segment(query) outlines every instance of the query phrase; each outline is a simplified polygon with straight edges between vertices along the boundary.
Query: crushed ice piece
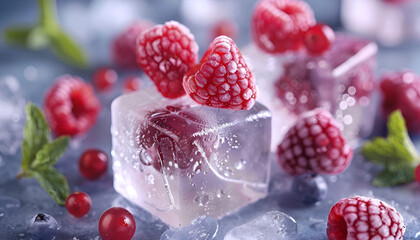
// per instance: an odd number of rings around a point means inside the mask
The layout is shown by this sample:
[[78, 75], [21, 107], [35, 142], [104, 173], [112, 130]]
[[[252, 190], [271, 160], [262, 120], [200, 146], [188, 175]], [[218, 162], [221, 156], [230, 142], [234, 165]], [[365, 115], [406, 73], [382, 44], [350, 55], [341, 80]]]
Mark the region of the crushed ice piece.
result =
[[283, 212], [277, 211], [272, 211], [264, 214], [247, 223], [232, 229], [225, 236], [224, 240], [246, 240], [250, 239], [257, 240], [265, 240], [269, 239], [278, 240], [297, 240], [297, 224], [295, 220], [291, 217]]
[[192, 221], [190, 224], [185, 227], [181, 228], [176, 228], [170, 229], [164, 232], [159, 240], [207, 240], [214, 239], [218, 231], [218, 224], [217, 220], [211, 217], [205, 216], [200, 216]]

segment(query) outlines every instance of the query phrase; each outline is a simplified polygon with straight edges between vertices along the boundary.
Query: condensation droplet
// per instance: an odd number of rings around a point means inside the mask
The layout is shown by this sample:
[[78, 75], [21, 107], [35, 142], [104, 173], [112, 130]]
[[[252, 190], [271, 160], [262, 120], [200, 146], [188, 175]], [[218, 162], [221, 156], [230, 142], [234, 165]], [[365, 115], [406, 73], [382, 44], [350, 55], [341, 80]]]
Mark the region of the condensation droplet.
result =
[[225, 194], [224, 190], [220, 189], [218, 189], [217, 192], [216, 196], [219, 198], [222, 198]]

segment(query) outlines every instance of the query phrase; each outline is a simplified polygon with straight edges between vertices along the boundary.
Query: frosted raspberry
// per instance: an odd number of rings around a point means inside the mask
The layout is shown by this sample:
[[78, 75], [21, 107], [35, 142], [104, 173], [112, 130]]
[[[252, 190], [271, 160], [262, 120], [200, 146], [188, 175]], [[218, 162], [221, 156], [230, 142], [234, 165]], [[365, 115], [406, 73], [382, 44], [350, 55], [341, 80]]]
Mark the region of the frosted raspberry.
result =
[[301, 34], [311, 26], [315, 24], [315, 21], [312, 10], [305, 2], [296, 0], [260, 0], [257, 4], [254, 10], [251, 22], [251, 32], [254, 42], [263, 50], [269, 53], [281, 53], [290, 50], [299, 50], [303, 45]]
[[339, 124], [328, 111], [318, 108], [300, 115], [294, 126], [287, 132], [277, 151], [278, 158], [278, 162], [285, 172], [294, 175], [299, 175], [307, 172], [311, 172], [321, 174], [338, 174], [344, 171], [350, 163], [353, 155], [353, 151], [341, 134]]
[[329, 240], [401, 240], [405, 231], [405, 226], [403, 222], [403, 217], [392, 207], [386, 203], [376, 199], [360, 196], [354, 196], [354, 197], [342, 199], [339, 201], [332, 207], [328, 217], [327, 234]]
[[154, 25], [150, 22], [146, 21], [138, 21], [133, 23], [116, 37], [113, 42], [111, 48], [113, 62], [120, 67], [128, 69], [136, 68], [138, 66], [136, 60], [136, 43], [137, 39], [142, 32], [147, 29], [151, 28]]
[[60, 77], [59, 77], [47, 92], [44, 101], [44, 110], [51, 129], [56, 135], [68, 135], [72, 136], [84, 133], [90, 129], [95, 123], [101, 108], [100, 102], [97, 98], [91, 85], [85, 82], [80, 78], [75, 76], [65, 75]]
[[198, 46], [188, 28], [178, 22], [170, 21], [162, 25], [158, 25], [146, 31], [140, 35], [137, 45], [137, 62], [144, 71], [152, 80], [155, 84], [158, 90], [164, 97], [171, 98], [175, 98], [186, 95], [182, 85], [182, 81], [184, 74], [198, 62]]
[[380, 87], [383, 96], [382, 105], [384, 111], [387, 115], [395, 110], [399, 109], [404, 117], [409, 132], [416, 133], [420, 133], [420, 76], [414, 72], [410, 71], [402, 71], [398, 72], [385, 74], [382, 78]]
[[184, 76], [184, 88], [193, 100], [201, 104], [213, 107], [237, 110], [246, 110], [251, 108], [255, 102], [257, 95], [257, 91], [254, 76], [248, 67], [242, 55], [231, 38], [224, 36], [218, 36], [211, 44], [205, 55], [201, 61], [200, 65], [196, 66]]
[[238, 26], [235, 21], [230, 20], [226, 19], [217, 22], [212, 26], [211, 33], [211, 40], [215, 39], [216, 37], [224, 35], [225, 36], [229, 37], [235, 41], [238, 35]]

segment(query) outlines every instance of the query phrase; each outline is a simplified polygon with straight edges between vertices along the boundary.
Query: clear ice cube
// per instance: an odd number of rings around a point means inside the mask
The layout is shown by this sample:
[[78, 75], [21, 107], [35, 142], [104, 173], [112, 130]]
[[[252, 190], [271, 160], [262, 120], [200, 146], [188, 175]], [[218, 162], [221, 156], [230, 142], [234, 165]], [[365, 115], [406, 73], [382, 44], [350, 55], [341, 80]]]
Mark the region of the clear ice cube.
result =
[[393, 46], [406, 42], [414, 42], [420, 40], [420, 30], [418, 27], [420, 20], [419, 10], [420, 12], [420, 2], [404, 0], [391, 2], [383, 0], [343, 0], [341, 11], [341, 18], [344, 25], [349, 30], [375, 38], [384, 45]]
[[214, 239], [217, 233], [218, 229], [218, 224], [217, 220], [211, 217], [207, 216], [200, 216], [192, 221], [190, 224], [185, 227], [181, 228], [176, 228], [170, 229], [164, 232], [159, 240], [209, 240]]
[[225, 236], [224, 240], [265, 240], [269, 239], [276, 240], [297, 240], [297, 224], [295, 220], [291, 217], [283, 212], [277, 211], [270, 211], [258, 217], [251, 221], [240, 226], [234, 228], [229, 231]]
[[23, 128], [25, 123], [24, 118], [24, 113], [25, 99], [21, 96], [20, 85], [17, 79], [11, 76], [6, 76], [0, 79], [0, 153], [6, 155], [12, 155], [16, 153], [17, 149], [19, 149], [22, 140], [22, 136]]
[[269, 158], [271, 134], [271, 114], [266, 107], [257, 102], [252, 109], [245, 111], [236, 111], [199, 106], [187, 97], [176, 99], [165, 99], [153, 87], [137, 92], [120, 96], [111, 105], [112, 125], [112, 148], [114, 179], [114, 187], [121, 195], [150, 212], [168, 224], [175, 227], [184, 226], [199, 216], [206, 215], [218, 219], [266, 196], [269, 178], [270, 163]]
[[273, 119], [272, 150], [274, 151], [284, 135], [295, 120], [297, 115], [305, 111], [318, 107], [323, 107], [331, 111], [338, 121], [343, 124], [343, 133], [350, 142], [358, 137], [367, 135], [371, 131], [375, 113], [374, 104], [370, 104], [371, 100], [371, 93], [374, 88], [374, 72], [376, 61], [377, 45], [373, 42], [337, 33], [336, 39], [330, 50], [319, 56], [314, 56], [304, 53], [276, 56], [265, 54], [251, 46], [243, 51], [255, 75], [260, 92], [258, 100], [265, 105], [272, 111]]

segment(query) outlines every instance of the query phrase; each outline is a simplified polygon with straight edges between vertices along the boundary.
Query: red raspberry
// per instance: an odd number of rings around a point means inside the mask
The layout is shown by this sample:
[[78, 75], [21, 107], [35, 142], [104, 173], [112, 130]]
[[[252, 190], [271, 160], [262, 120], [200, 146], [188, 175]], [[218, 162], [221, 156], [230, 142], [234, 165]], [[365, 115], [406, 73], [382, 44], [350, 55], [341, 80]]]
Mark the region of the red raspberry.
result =
[[323, 24], [316, 24], [308, 29], [303, 35], [304, 43], [306, 48], [308, 52], [314, 55], [318, 55], [328, 50], [334, 41], [335, 39], [335, 34], [333, 30], [327, 25]]
[[141, 79], [138, 77], [134, 75], [132, 75], [127, 77], [126, 77], [123, 84], [123, 92], [126, 93], [127, 93], [139, 90], [141, 86]]
[[137, 67], [136, 56], [136, 42], [139, 35], [145, 30], [150, 28], [154, 25], [147, 21], [137, 21], [132, 24], [117, 36], [114, 40], [111, 47], [112, 57], [114, 63], [120, 67], [128, 69], [132, 69]]
[[420, 183], [420, 165], [418, 165], [415, 169], [415, 175], [414, 173], [416, 181], [419, 183]]
[[354, 196], [354, 197], [342, 199], [335, 204], [331, 209], [328, 217], [327, 234], [329, 240], [343, 240], [347, 239], [358, 240], [401, 240], [406, 228], [403, 222], [403, 217], [392, 207], [386, 203], [376, 199], [360, 196]]
[[315, 24], [315, 21], [312, 10], [309, 5], [302, 1], [288, 0], [260, 0], [257, 4], [254, 10], [251, 22], [251, 32], [254, 42], [263, 50], [269, 53], [281, 53], [290, 50], [299, 50], [303, 45], [301, 34], [311, 26]]
[[66, 75], [59, 77], [47, 92], [44, 101], [44, 110], [51, 129], [57, 135], [68, 135], [73, 136], [87, 132], [95, 123], [101, 108], [100, 102], [97, 98], [91, 85], [85, 82], [80, 78], [75, 76]]
[[277, 151], [278, 158], [278, 162], [284, 171], [292, 175], [299, 175], [307, 172], [311, 172], [321, 174], [338, 174], [344, 171], [349, 165], [353, 155], [353, 151], [341, 134], [339, 124], [332, 116], [329, 112], [320, 108], [318, 108], [311, 111], [301, 114], [295, 124], [286, 134]]
[[168, 106], [164, 109], [157, 109], [148, 113], [140, 127], [139, 133], [136, 137], [136, 141], [142, 149], [140, 153], [140, 162], [147, 166], [152, 165], [158, 171], [162, 171], [162, 164], [165, 170], [170, 171], [174, 168], [185, 169], [191, 168], [193, 172], [200, 170], [202, 156], [198, 153], [197, 144], [201, 146], [204, 151], [209, 151], [216, 141], [216, 135], [209, 133], [204, 135], [196, 134], [202, 131], [208, 121], [205, 116], [200, 116], [188, 111], [187, 106]]
[[177, 98], [186, 94], [182, 86], [182, 81], [184, 74], [198, 62], [198, 46], [188, 28], [178, 22], [170, 21], [162, 25], [158, 25], [146, 31], [140, 35], [137, 45], [137, 62], [144, 71], [152, 80], [155, 84], [158, 90], [164, 97], [171, 98]]
[[387, 115], [395, 110], [399, 109], [406, 120], [406, 124], [409, 131], [413, 133], [420, 133], [420, 76], [411, 71], [402, 71], [398, 72], [385, 74], [382, 78], [380, 87], [383, 95], [382, 106]]
[[215, 23], [211, 30], [211, 40], [212, 40], [217, 37], [222, 35], [227, 36], [233, 39], [236, 39], [238, 34], [238, 26], [235, 22], [231, 20], [225, 19]]
[[118, 75], [116, 71], [110, 68], [101, 68], [97, 70], [96, 70], [93, 76], [93, 82], [97, 90], [102, 92], [103, 91], [107, 91], [112, 89], [115, 85], [118, 79]]
[[225, 36], [218, 36], [212, 43], [206, 53], [199, 66], [194, 67], [191, 71], [186, 74], [184, 78], [184, 88], [191, 98], [200, 104], [207, 105], [213, 107], [237, 110], [246, 110], [251, 108], [255, 102], [257, 95], [257, 91], [254, 76], [248, 67], [242, 55], [232, 39]]

